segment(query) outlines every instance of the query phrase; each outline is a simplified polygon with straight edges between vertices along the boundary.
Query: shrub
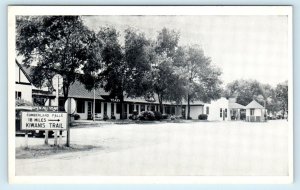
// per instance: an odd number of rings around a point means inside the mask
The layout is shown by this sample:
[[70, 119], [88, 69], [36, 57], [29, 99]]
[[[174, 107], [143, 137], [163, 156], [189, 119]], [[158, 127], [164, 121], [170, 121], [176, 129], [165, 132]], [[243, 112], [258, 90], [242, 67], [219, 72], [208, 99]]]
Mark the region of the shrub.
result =
[[112, 114], [111, 117], [112, 120], [115, 120], [116, 119], [115, 115]]
[[172, 115], [170, 117], [171, 120], [175, 120], [176, 118], [176, 116]]
[[134, 114], [133, 114], [129, 116], [129, 119], [133, 120], [137, 120], [138, 118], [138, 116]]
[[207, 120], [208, 117], [207, 114], [200, 114], [198, 117], [199, 120]]
[[162, 119], [168, 119], [169, 117], [169, 115], [167, 114], [162, 114]]
[[154, 111], [154, 116], [156, 120], [161, 120], [162, 119], [162, 115], [161, 112], [157, 111]]
[[141, 120], [155, 120], [155, 116], [153, 112], [151, 111], [145, 111], [141, 112], [141, 114], [137, 117]]
[[76, 120], [80, 119], [80, 115], [76, 113], [74, 115], [73, 113], [74, 120]]
[[105, 121], [109, 119], [109, 118], [106, 113], [105, 113], [103, 117], [104, 122]]
[[190, 117], [187, 117], [187, 120], [192, 120], [192, 117], [188, 116]]

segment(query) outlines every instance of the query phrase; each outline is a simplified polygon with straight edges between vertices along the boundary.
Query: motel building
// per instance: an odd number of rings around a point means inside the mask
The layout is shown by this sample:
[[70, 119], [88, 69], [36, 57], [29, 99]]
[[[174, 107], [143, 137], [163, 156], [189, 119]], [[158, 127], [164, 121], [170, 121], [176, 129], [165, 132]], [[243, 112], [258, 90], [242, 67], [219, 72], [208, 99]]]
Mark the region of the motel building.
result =
[[[94, 91], [90, 91], [86, 90], [83, 84], [76, 80], [70, 87], [69, 92], [69, 97], [74, 99], [76, 103], [76, 113], [80, 116], [79, 120], [92, 120], [95, 114], [95, 119], [102, 120], [106, 114], [110, 120], [113, 115], [116, 119], [120, 119], [121, 107], [119, 100], [115, 97], [111, 97], [108, 92], [106, 92], [101, 88]], [[53, 90], [52, 92], [47, 88], [37, 88], [32, 84], [30, 76], [31, 68], [27, 68], [20, 64], [16, 60], [15, 95], [17, 99], [27, 102], [29, 102], [33, 105], [46, 106], [58, 106], [60, 111], [64, 111], [64, 105], [65, 101], [63, 97], [62, 90]], [[206, 103], [199, 101], [190, 102], [190, 117], [193, 119], [198, 119], [199, 114], [207, 114], [209, 121], [246, 120], [246, 112], [249, 113], [251, 108], [235, 103], [235, 98], [227, 99], [223, 97], [222, 98]], [[159, 103], [157, 98], [151, 101], [147, 101], [144, 97], [138, 98], [125, 98], [124, 100], [125, 114], [125, 118], [127, 118], [135, 111], [139, 114], [142, 112], [147, 110], [152, 111], [159, 111]], [[186, 118], [187, 116], [187, 102], [183, 102], [179, 106], [172, 102], [163, 102], [163, 110], [162, 114], [166, 114]], [[94, 104], [95, 99], [95, 109], [93, 108]], [[57, 92], [59, 98], [57, 101]], [[258, 111], [255, 111], [256, 116]]]

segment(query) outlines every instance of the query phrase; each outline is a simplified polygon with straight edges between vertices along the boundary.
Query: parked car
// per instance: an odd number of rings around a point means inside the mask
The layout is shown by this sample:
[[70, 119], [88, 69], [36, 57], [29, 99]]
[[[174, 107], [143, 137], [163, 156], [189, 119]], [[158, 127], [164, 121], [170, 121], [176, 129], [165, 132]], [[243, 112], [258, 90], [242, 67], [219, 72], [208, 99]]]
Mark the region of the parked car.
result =
[[[24, 111], [32, 111], [32, 107], [30, 106], [19, 106], [15, 108], [16, 113], [15, 122], [16, 131], [16, 135], [21, 134], [25, 134], [25, 131], [21, 130], [21, 112]], [[44, 130], [29, 130], [28, 133], [29, 133], [36, 137], [43, 137], [45, 132]], [[54, 132], [53, 131], [49, 131], [48, 133], [48, 137], [53, 136]]]

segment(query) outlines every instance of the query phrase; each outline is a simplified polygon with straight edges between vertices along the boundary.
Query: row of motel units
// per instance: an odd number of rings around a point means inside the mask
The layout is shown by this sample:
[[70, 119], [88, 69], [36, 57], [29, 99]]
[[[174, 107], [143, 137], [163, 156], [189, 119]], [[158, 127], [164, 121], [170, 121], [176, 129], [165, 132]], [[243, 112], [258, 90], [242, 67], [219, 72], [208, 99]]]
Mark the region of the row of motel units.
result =
[[[246, 120], [247, 121], [264, 121], [264, 115], [265, 111], [264, 107], [259, 104], [255, 101], [252, 101], [249, 105], [244, 106], [235, 102], [235, 99], [227, 99], [223, 97], [217, 100], [214, 100], [209, 103], [204, 103], [200, 101], [195, 101], [190, 104], [190, 117], [193, 119], [198, 119], [199, 114], [207, 114], [210, 121]], [[121, 106], [117, 99], [110, 97], [108, 93], [101, 89], [95, 90], [95, 108], [93, 110], [94, 102], [94, 91], [89, 91], [85, 89], [84, 85], [77, 81], [76, 81], [70, 86], [69, 93], [69, 97], [75, 99], [77, 108], [76, 112], [82, 120], [88, 120], [93, 118], [93, 111], [95, 110], [95, 115], [101, 119], [106, 114], [110, 119], [113, 114], [118, 119], [120, 118]], [[55, 92], [51, 93], [46, 88], [40, 89], [35, 87], [32, 83], [30, 77], [30, 68], [23, 67], [16, 61], [15, 93], [16, 99], [21, 99], [29, 102], [42, 104], [45, 106], [58, 106], [63, 109], [64, 101], [63, 97], [60, 93], [58, 102], [56, 98]], [[139, 113], [146, 110], [157, 111], [159, 110], [159, 104], [157, 100], [150, 102], [147, 101], [143, 98], [125, 98], [124, 102], [125, 112], [125, 116], [129, 116], [135, 111]], [[169, 102], [163, 104], [163, 114], [166, 114], [187, 117], [187, 103], [185, 102], [179, 105]]]

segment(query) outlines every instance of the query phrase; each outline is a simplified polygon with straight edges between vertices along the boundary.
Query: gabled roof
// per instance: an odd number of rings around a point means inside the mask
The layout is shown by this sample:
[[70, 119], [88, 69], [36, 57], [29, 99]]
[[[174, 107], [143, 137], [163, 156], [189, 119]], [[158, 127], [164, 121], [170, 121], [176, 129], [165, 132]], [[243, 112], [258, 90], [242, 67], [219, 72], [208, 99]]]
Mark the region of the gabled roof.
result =
[[244, 105], [239, 104], [235, 102], [229, 102], [229, 106], [228, 104], [229, 108], [234, 109], [246, 109]]
[[263, 109], [265, 108], [256, 101], [254, 99], [253, 101], [249, 103], [246, 107], [246, 109]]
[[30, 75], [31, 69], [30, 67], [25, 67], [25, 66], [20, 64], [16, 59], [15, 61], [16, 63], [27, 79], [31, 84], [32, 82]]

